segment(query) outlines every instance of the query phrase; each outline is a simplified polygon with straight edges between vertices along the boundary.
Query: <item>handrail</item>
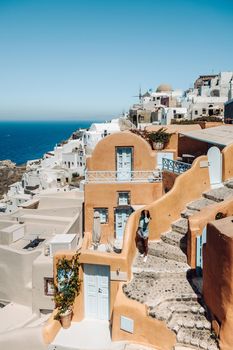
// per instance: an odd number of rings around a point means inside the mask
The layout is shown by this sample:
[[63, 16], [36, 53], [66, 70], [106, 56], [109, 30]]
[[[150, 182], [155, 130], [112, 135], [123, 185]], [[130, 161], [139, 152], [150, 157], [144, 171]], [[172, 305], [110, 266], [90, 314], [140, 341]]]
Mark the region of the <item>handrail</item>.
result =
[[149, 182], [161, 182], [162, 180], [162, 172], [158, 169], [155, 170], [143, 171], [86, 171], [85, 176], [85, 182], [88, 183], [105, 183], [134, 182], [138, 183]]
[[163, 158], [162, 161], [162, 169], [165, 170], [178, 174], [179, 174], [183, 173], [191, 168], [191, 164], [190, 164], [183, 162], [166, 158]]

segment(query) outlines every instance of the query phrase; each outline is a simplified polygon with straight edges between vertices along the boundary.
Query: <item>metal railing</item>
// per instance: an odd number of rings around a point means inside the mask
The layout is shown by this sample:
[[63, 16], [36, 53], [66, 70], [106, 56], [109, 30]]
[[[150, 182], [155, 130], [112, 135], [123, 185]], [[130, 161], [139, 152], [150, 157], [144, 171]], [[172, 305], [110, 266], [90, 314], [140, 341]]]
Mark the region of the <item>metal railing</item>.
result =
[[191, 168], [191, 164], [186, 163], [179, 161], [169, 159], [165, 158], [163, 158], [162, 161], [162, 169], [167, 171], [172, 172], [176, 174], [179, 174], [183, 173]]
[[88, 183], [116, 183], [131, 182], [136, 183], [157, 182], [161, 182], [162, 180], [162, 173], [161, 171], [156, 169], [157, 170], [151, 171], [86, 171], [85, 176], [85, 182]]

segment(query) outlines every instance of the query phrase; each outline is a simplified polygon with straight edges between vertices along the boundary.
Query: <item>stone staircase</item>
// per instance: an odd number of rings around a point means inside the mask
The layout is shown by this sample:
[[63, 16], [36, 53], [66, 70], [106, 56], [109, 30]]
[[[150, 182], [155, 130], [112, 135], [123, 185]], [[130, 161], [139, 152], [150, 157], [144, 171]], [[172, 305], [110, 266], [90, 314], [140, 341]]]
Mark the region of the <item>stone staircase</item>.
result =
[[187, 263], [186, 250], [188, 226], [188, 218], [196, 213], [205, 207], [215, 203], [223, 201], [233, 196], [233, 180], [230, 180], [222, 187], [205, 192], [201, 198], [188, 204], [185, 210], [181, 214], [181, 218], [173, 223], [170, 231], [162, 235], [160, 241], [153, 241], [149, 242], [149, 250], [147, 262], [145, 263], [138, 253], [133, 264], [133, 278], [130, 283], [123, 285], [123, 291], [127, 297], [147, 305], [148, 309], [148, 315], [158, 320], [165, 321], [169, 329], [175, 332], [177, 341], [176, 347], [182, 346], [195, 349], [214, 350], [219, 349], [218, 342], [211, 328], [210, 316], [208, 310], [203, 301], [201, 291], [201, 278], [192, 277], [190, 267]]

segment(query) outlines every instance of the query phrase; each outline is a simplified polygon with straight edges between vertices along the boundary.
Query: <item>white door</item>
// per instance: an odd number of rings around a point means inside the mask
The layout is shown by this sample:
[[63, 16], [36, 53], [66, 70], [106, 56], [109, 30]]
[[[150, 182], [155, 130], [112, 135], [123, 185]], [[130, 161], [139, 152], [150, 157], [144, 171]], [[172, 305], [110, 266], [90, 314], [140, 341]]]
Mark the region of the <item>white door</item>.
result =
[[133, 209], [125, 207], [127, 208], [116, 208], [115, 213], [115, 227], [116, 239], [121, 240], [123, 240], [124, 231], [126, 223], [128, 219], [128, 218], [132, 212], [132, 210]]
[[131, 179], [132, 163], [132, 148], [130, 147], [117, 147], [116, 162], [117, 179], [120, 181], [128, 181]]
[[109, 299], [110, 277], [110, 271], [109, 266], [104, 265], [100, 265], [84, 264], [84, 296], [85, 314], [85, 318], [94, 319], [109, 320]]
[[222, 156], [221, 152], [218, 147], [214, 146], [208, 150], [207, 157], [208, 155], [209, 171], [210, 183], [212, 187], [217, 187], [221, 185], [222, 183]]

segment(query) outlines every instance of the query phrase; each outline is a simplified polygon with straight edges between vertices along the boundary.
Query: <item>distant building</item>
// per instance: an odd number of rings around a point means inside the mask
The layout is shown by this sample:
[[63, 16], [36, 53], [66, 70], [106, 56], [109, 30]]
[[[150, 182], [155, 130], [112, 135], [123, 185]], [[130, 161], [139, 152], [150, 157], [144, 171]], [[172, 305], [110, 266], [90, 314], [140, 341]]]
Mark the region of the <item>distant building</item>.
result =
[[160, 125], [165, 125], [170, 124], [172, 119], [177, 119], [185, 118], [187, 112], [186, 108], [181, 108], [180, 101], [183, 94], [182, 90], [173, 90], [169, 84], [162, 84], [158, 86], [155, 92], [147, 92], [143, 95], [139, 94], [140, 103], [132, 106], [129, 112], [129, 118], [132, 123], [138, 127], [142, 124], [150, 124], [152, 123]]
[[188, 119], [194, 119], [202, 117], [209, 117], [214, 116], [219, 117], [223, 119], [224, 115], [224, 105], [228, 100], [233, 98], [233, 72], [221, 72], [217, 75], [201, 75], [194, 83], [194, 88], [186, 91], [185, 96], [182, 101], [182, 106], [187, 108], [188, 113], [187, 114]]

